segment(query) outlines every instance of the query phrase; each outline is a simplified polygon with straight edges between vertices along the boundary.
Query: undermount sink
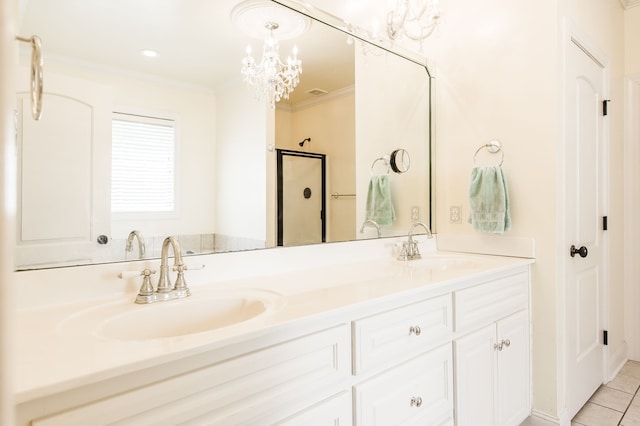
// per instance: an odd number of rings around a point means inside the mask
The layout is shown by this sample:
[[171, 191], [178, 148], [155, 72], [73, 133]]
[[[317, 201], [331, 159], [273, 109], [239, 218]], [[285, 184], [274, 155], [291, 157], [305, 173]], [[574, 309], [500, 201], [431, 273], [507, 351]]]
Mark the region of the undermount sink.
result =
[[285, 299], [277, 293], [254, 289], [248, 290], [223, 291], [197, 293], [187, 298], [146, 305], [138, 305], [130, 301], [122, 301], [104, 304], [78, 312], [65, 319], [59, 326], [59, 332], [66, 334], [90, 334], [104, 338], [120, 340], [144, 340], [177, 337], [217, 330], [246, 322], [257, 318], [268, 312], [281, 308]]
[[406, 261], [407, 266], [417, 269], [434, 270], [460, 269], [475, 268], [483, 264], [477, 259], [474, 259], [462, 256], [448, 255], [427, 255], [420, 259]]

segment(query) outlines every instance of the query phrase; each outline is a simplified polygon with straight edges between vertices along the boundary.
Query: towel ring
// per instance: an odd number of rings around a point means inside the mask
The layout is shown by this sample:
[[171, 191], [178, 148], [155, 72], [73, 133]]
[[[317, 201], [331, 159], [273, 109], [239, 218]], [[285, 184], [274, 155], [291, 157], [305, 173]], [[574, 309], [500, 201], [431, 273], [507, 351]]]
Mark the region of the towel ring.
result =
[[486, 148], [490, 153], [494, 154], [499, 152], [502, 156], [498, 165], [501, 166], [504, 161], [504, 152], [502, 149], [501, 143], [497, 140], [493, 140], [488, 143], [480, 146], [475, 152], [473, 157], [474, 165], [477, 165], [476, 158], [478, 154], [481, 150]]
[[43, 66], [42, 47], [40, 38], [34, 35], [28, 38], [18, 36], [14, 37], [19, 41], [30, 43], [32, 47], [32, 52], [30, 74], [30, 84], [31, 104], [32, 116], [34, 120], [40, 120], [42, 113], [43, 81]]
[[386, 173], [388, 176], [390, 169], [390, 164], [388, 156], [382, 156], [384, 157], [380, 157], [373, 161], [373, 162], [371, 166], [371, 174], [373, 177], [374, 173], [374, 168], [376, 164], [378, 161], [382, 161], [385, 165], [387, 169], [386, 168]]

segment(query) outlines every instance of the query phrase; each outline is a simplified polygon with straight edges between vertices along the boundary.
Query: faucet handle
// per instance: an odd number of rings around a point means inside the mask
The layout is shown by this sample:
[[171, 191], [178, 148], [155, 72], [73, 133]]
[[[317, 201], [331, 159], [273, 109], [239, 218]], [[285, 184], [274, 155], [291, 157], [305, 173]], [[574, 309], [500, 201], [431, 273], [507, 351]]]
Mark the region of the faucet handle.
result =
[[136, 298], [135, 303], [142, 304], [151, 303], [155, 301], [156, 296], [153, 285], [150, 278], [152, 274], [156, 274], [156, 270], [145, 269], [138, 274], [143, 276], [143, 282], [139, 290], [138, 294]]
[[177, 272], [177, 275], [173, 289], [176, 297], [185, 297], [190, 296], [190, 292], [187, 286], [186, 281], [184, 277], [184, 271], [188, 269], [187, 265], [183, 264], [177, 264], [179, 265], [174, 265], [173, 270]]
[[411, 258], [414, 259], [421, 259], [421, 255], [419, 249], [418, 242], [414, 240], [412, 240], [412, 248], [411, 253], [412, 251]]
[[399, 260], [407, 260], [409, 257], [409, 246], [407, 241], [402, 242], [402, 246], [399, 254], [397, 258]]

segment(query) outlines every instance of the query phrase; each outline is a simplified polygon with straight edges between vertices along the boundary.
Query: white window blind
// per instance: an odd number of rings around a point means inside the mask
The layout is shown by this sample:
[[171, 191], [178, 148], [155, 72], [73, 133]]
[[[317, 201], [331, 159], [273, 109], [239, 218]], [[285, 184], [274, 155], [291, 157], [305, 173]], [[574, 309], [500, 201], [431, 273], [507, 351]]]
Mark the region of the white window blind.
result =
[[174, 187], [175, 183], [175, 120], [118, 113], [113, 113], [112, 130], [111, 210], [115, 213], [140, 212], [173, 212], [175, 207]]

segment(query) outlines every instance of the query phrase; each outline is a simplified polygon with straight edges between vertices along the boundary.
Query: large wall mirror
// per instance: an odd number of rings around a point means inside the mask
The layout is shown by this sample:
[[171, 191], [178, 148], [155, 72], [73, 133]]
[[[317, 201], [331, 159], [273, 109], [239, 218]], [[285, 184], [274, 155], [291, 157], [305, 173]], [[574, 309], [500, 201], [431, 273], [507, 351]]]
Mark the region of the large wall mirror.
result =
[[[156, 2], [119, 0], [21, 0], [19, 35], [39, 35], [42, 40], [45, 74], [42, 120], [34, 121], [30, 114], [28, 46], [21, 46], [17, 96], [18, 124], [18, 161], [17, 270], [89, 264], [159, 257], [161, 241], [170, 234], [178, 237], [185, 255], [405, 235], [412, 221], [431, 223], [430, 77], [424, 64], [378, 47], [339, 29], [340, 23], [314, 9], [295, 6], [298, 11], [274, 1], [243, 3], [239, 0], [192, 0]], [[303, 66], [299, 82], [289, 97], [271, 105], [244, 82], [240, 70], [248, 49], [259, 64], [267, 35], [264, 19], [240, 11], [276, 8], [271, 20], [293, 15], [296, 37], [278, 31], [288, 28], [284, 23], [273, 31], [283, 63], [295, 48]], [[389, 187], [393, 210], [379, 213], [380, 231], [364, 222], [372, 215], [366, 201], [381, 194], [374, 181]], [[411, 165], [401, 173], [390, 167], [390, 155], [403, 149]]]

